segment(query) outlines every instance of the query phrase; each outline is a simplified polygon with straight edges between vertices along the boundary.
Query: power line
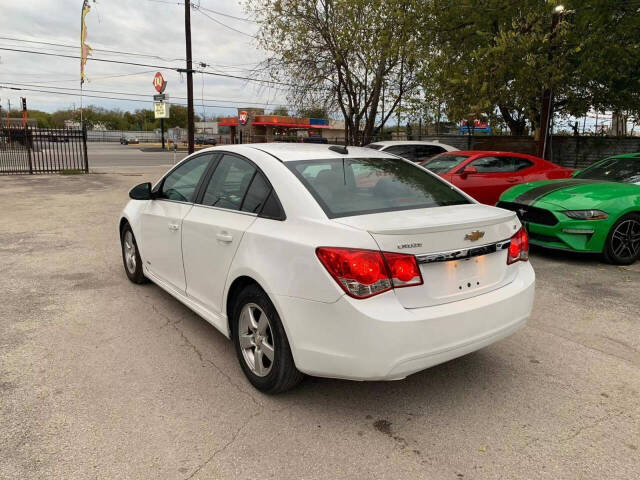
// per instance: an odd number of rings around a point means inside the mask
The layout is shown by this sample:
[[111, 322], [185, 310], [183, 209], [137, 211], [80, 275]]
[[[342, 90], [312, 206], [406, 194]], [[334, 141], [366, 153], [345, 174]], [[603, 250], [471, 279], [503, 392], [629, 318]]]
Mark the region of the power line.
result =
[[[236, 20], [251, 23], [257, 23], [256, 21], [248, 18], [240, 17], [218, 11], [200, 6], [193, 5], [192, 8], [197, 9], [203, 10], [222, 16]], [[184, 6], [184, 2], [175, 1], [159, 0], [146, 0], [153, 3], [167, 4], [170, 5]]]
[[[278, 102], [254, 102], [236, 99], [230, 100], [211, 98], [202, 98], [202, 101], [212, 102], [233, 103], [237, 105], [253, 105], [276, 106], [282, 106], [293, 107], [289, 105]], [[82, 92], [105, 94], [111, 94], [127, 96], [134, 96], [148, 98], [151, 94], [133, 92], [107, 91], [102, 90], [82, 89]], [[0, 82], [6, 85], [26, 87], [40, 87], [41, 83], [33, 82], [26, 83], [20, 82], [8, 82]], [[80, 92], [79, 88], [60, 87], [54, 86], [53, 88], [57, 90]], [[171, 95], [172, 99], [186, 100], [186, 97], [175, 96]]]
[[[164, 61], [179, 61], [185, 59], [181, 58], [167, 59], [156, 55], [124, 51], [104, 49], [92, 48], [92, 51], [113, 54], [154, 58]], [[43, 45], [77, 49], [79, 46], [54, 42], [46, 42], [10, 37], [0, 36], [0, 39], [18, 42], [38, 44]]]
[[[297, 87], [298, 85], [290, 83], [271, 80], [253, 78], [225, 73], [192, 69], [192, 73], [201, 73], [209, 75], [216, 76], [272, 85], [278, 85], [290, 87]], [[185, 69], [176, 67], [147, 64], [109, 59], [104, 59], [89, 57], [90, 61], [101, 62], [154, 68], [155, 69], [173, 70], [184, 74]], [[63, 58], [80, 59], [81, 57], [76, 55], [42, 52], [4, 47], [0, 47], [0, 50], [24, 53], [58, 57]], [[314, 88], [311, 90], [326, 90], [322, 88]]]
[[[30, 88], [7, 86], [0, 84], [0, 88], [5, 88], [10, 90], [23, 91], [28, 91], [42, 93], [79, 97], [81, 93], [64, 92]], [[113, 100], [118, 101], [123, 101], [147, 103], [153, 103], [153, 100], [148, 100], [129, 98], [121, 98], [105, 96], [83, 94], [82, 97]], [[220, 108], [237, 110], [238, 106], [216, 105], [212, 105], [204, 105], [210, 108]], [[173, 102], [174, 105], [187, 106], [187, 103], [177, 103]]]
[[[150, 67], [156, 69], [172, 70], [183, 73], [185, 69], [169, 66], [164, 66], [122, 61], [120, 60], [104, 59], [89, 57], [89, 60], [97, 62], [103, 62], [116, 64], [120, 64], [144, 67]], [[223, 73], [200, 70], [193, 70], [193, 73], [202, 73], [210, 75], [218, 76], [256, 82], [289, 86], [294, 86], [296, 85], [286, 83], [268, 80], [258, 79]], [[28, 50], [0, 47], [0, 50], [40, 55], [74, 59], [80, 59], [81, 57], [76, 55], [72, 55], [55, 53], [43, 52]]]
[[224, 27], [233, 31], [251, 38], [256, 38], [255, 36], [242, 31], [232, 27], [214, 18], [208, 14], [200, 8], [194, 8], [194, 9], [207, 18], [220, 25], [224, 26]]

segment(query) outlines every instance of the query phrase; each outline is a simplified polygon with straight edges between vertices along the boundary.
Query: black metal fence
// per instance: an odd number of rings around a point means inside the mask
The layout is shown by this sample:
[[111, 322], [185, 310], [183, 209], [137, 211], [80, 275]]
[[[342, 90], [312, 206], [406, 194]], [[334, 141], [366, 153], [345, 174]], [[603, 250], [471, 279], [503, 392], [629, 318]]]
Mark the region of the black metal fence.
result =
[[54, 173], [66, 171], [83, 172], [88, 173], [87, 135], [86, 129], [48, 129], [27, 126], [23, 128], [0, 128], [0, 174], [31, 174]]

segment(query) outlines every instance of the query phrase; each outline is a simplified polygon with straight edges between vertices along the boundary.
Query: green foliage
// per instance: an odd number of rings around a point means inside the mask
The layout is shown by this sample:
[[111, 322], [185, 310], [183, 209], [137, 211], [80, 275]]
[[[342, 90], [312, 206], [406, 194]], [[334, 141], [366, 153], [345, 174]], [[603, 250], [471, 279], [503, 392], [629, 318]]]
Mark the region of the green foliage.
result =
[[420, 75], [422, 92], [437, 92], [436, 102], [426, 94], [423, 106], [428, 110], [440, 102], [445, 105], [448, 117], [456, 122], [484, 115], [492, 117], [497, 111], [513, 133], [525, 133], [527, 123], [536, 129], [540, 122], [543, 91], [553, 91], [555, 111], [567, 115], [583, 115], [590, 109], [639, 112], [640, 106], [640, 50], [639, 46], [640, 16], [632, 2], [605, 0], [565, 0], [563, 13], [554, 12], [557, 3], [553, 1], [525, 0], [433, 0], [425, 3], [425, 26], [435, 34], [424, 37], [420, 48], [424, 52]]
[[258, 41], [272, 55], [264, 66], [273, 79], [291, 84], [289, 100], [300, 110], [309, 105], [319, 106], [324, 110], [341, 113], [345, 120], [347, 144], [368, 143], [374, 134], [381, 129], [414, 84], [416, 34], [420, 31], [418, 16], [423, 0], [247, 0], [247, 9], [259, 23]]
[[289, 116], [289, 113], [287, 108], [283, 106], [279, 106], [279, 107], [274, 108], [272, 112], [270, 112], [274, 115], [285, 116]]
[[[160, 128], [160, 120], [155, 119], [153, 110], [142, 109], [132, 112], [117, 110], [111, 110], [95, 106], [89, 106], [83, 109], [83, 118], [90, 129], [102, 125], [109, 130], [152, 130]], [[66, 120], [80, 122], [80, 110], [67, 109], [57, 111], [53, 113], [48, 113], [36, 110], [28, 110], [29, 119], [36, 119], [38, 127], [55, 128], [63, 128]], [[186, 128], [187, 122], [187, 108], [179, 105], [171, 105], [170, 118], [165, 120], [165, 128], [179, 127]], [[18, 118], [22, 117], [22, 112], [12, 109], [11, 117]], [[200, 117], [196, 115], [194, 121], [200, 121]]]

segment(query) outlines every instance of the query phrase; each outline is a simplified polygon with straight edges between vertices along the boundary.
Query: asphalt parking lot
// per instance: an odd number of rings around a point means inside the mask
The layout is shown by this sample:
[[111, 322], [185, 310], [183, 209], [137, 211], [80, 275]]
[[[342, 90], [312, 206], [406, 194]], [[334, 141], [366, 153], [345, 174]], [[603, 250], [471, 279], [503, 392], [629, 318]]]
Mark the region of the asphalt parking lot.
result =
[[640, 267], [613, 267], [591, 257], [558, 255], [534, 249], [531, 260], [537, 274], [537, 299], [529, 325], [511, 337], [482, 350], [396, 382], [364, 383], [308, 378], [294, 391], [278, 396], [261, 395], [245, 380], [230, 342], [206, 322], [156, 286], [130, 284], [123, 271], [117, 229], [118, 216], [133, 185], [159, 177], [170, 161], [134, 154], [130, 161], [109, 153], [102, 159], [95, 149], [91, 156], [94, 175], [0, 176], [0, 478], [136, 478], [394, 479], [631, 479], [640, 477]]

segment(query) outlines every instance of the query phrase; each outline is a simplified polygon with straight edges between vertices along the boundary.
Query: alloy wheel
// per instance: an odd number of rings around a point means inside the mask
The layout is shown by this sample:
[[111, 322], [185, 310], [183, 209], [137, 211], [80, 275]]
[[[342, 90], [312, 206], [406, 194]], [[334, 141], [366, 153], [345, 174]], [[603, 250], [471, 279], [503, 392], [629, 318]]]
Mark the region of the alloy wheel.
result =
[[136, 259], [136, 247], [133, 238], [133, 233], [129, 230], [125, 232], [123, 242], [123, 246], [125, 261], [127, 269], [131, 274], [135, 273], [137, 264]]
[[622, 259], [636, 259], [640, 251], [640, 222], [634, 219], [627, 219], [620, 223], [613, 232], [611, 239], [611, 250], [614, 255]]
[[272, 327], [267, 315], [261, 307], [254, 303], [248, 303], [242, 307], [239, 319], [238, 328], [239, 342], [243, 357], [251, 372], [260, 377], [264, 377], [268, 375], [272, 369], [275, 356]]

